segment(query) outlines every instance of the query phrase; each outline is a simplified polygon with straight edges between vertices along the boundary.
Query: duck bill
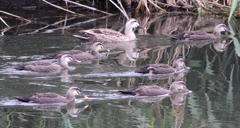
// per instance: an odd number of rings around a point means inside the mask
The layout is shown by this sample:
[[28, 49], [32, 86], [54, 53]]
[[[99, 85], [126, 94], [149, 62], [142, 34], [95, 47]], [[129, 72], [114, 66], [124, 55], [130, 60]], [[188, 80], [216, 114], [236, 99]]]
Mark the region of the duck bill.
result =
[[99, 51], [99, 53], [110, 53], [111, 50], [107, 49], [106, 49]]
[[85, 98], [83, 99], [87, 99], [90, 98], [83, 93], [78, 94], [83, 97]]
[[222, 33], [227, 34], [234, 34], [234, 32], [227, 28], [226, 28], [224, 32]]
[[190, 90], [186, 88], [184, 91], [185, 92], [190, 92]]
[[189, 70], [192, 68], [186, 66], [185, 68], [184, 66], [184, 69]]
[[101, 52], [110, 52], [110, 50], [108, 49], [106, 49]]
[[76, 57], [75, 59], [74, 57], [72, 61], [77, 63], [81, 63], [81, 61], [76, 59]]

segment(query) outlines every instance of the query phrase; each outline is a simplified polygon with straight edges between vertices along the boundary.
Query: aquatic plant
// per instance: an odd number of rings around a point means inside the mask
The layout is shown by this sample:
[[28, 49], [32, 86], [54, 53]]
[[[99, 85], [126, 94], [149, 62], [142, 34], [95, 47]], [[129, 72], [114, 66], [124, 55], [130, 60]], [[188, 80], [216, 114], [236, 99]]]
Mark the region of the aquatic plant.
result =
[[235, 11], [236, 11], [236, 9], [240, 7], [240, 1], [238, 0], [233, 0], [232, 5], [231, 3], [230, 13], [228, 19], [229, 22], [233, 16]]

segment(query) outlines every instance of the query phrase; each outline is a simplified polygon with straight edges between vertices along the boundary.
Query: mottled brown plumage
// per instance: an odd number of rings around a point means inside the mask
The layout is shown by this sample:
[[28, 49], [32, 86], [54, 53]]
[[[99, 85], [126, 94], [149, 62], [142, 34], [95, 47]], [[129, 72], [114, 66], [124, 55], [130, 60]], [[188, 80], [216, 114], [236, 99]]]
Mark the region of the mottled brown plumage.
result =
[[80, 50], [74, 50], [64, 51], [60, 51], [56, 53], [50, 54], [43, 58], [46, 59], [54, 59], [58, 58], [64, 54], [68, 54], [72, 56], [76, 59], [83, 62], [84, 61], [92, 60], [97, 59], [104, 55], [99, 52], [109, 51], [109, 50], [104, 48], [103, 44], [100, 42], [95, 42], [95, 44], [94, 42], [90, 48], [90, 51], [85, 52]]
[[[64, 69], [69, 69], [69, 67], [68, 63], [72, 61], [76, 61], [76, 59], [75, 59], [71, 56], [67, 54], [65, 54], [60, 57], [59, 58], [58, 63], [60, 64], [57, 64], [47, 60], [33, 61], [23, 63], [13, 67], [14, 69], [19, 70], [23, 70], [35, 72], [58, 72]], [[79, 62], [78, 60], [77, 62]]]
[[168, 94], [172, 94], [184, 92], [187, 92], [190, 91], [186, 88], [185, 83], [184, 81], [175, 81], [177, 82], [173, 82], [170, 86], [170, 89], [169, 90], [156, 85], [148, 85], [138, 86], [137, 88], [133, 88], [128, 90], [120, 90], [119, 92], [123, 94], [131, 95], [142, 96], [155, 96]]
[[213, 31], [213, 33], [208, 33], [204, 31], [199, 30], [197, 31], [186, 31], [182, 33], [174, 35], [170, 35], [171, 38], [173, 39], [185, 41], [191, 41], [208, 40], [216, 40], [221, 38], [222, 33], [230, 32], [226, 25], [224, 24], [219, 24], [217, 25], [216, 25]]
[[145, 74], [149, 73], [156, 74], [164, 74], [173, 73], [179, 70], [186, 68], [186, 66], [184, 60], [185, 59], [180, 58], [175, 60], [174, 61], [172, 65], [174, 66], [172, 66], [165, 64], [149, 64], [145, 66], [142, 66], [136, 69], [135, 70], [136, 73], [141, 73]]
[[121, 33], [111, 29], [102, 28], [96, 29], [82, 30], [80, 31], [80, 35], [75, 35], [75, 37], [91, 40], [94, 40], [108, 42], [114, 42], [131, 41], [136, 39], [136, 37], [134, 31], [134, 29], [140, 27], [140, 26], [136, 19], [131, 19], [126, 22], [124, 34]]
[[76, 87], [70, 87], [67, 92], [66, 95], [66, 97], [59, 95], [60, 94], [50, 92], [46, 93], [36, 93], [26, 96], [20, 96], [14, 97], [18, 100], [22, 102], [39, 103], [41, 104], [46, 103], [67, 103], [75, 100], [75, 96], [80, 95], [81, 93], [81, 92], [80, 88]]

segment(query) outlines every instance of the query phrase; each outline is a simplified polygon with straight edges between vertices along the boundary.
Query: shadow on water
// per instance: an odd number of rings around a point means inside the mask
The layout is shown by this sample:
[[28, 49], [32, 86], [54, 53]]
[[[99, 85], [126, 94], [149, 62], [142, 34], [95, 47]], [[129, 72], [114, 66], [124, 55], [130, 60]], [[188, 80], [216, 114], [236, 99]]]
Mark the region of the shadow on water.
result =
[[[108, 58], [98, 60], [88, 64], [73, 65], [71, 70], [64, 72], [52, 74], [29, 74], [29, 72], [17, 72], [8, 68], [14, 65], [29, 61], [39, 60], [44, 56], [48, 54], [63, 50], [79, 49], [84, 51], [90, 47], [90, 43], [71, 36], [78, 33], [78, 30], [90, 28], [108, 27], [117, 30], [121, 30], [126, 20], [121, 17], [102, 17], [91, 20], [91, 19], [78, 18], [69, 16], [67, 21], [62, 20], [66, 17], [55, 18], [51, 20], [47, 18], [44, 20], [49, 20], [49, 26], [39, 25], [42, 18], [36, 19], [38, 22], [17, 27], [5, 32], [5, 36], [0, 37], [0, 99], [1, 127], [96, 127], [100, 128], [111, 127], [219, 127], [238, 127], [240, 118], [239, 103], [239, 93], [240, 76], [239, 58], [235, 52], [234, 43], [228, 40], [214, 41], [207, 41], [181, 42], [171, 40], [167, 35], [179, 33], [183, 31], [196, 30], [203, 30], [210, 33], [215, 25], [221, 23], [225, 23], [226, 19], [222, 17], [214, 16], [188, 16], [182, 15], [174, 16], [159, 15], [148, 17], [139, 17], [140, 24], [144, 25], [146, 29], [137, 31], [138, 40], [133, 42], [114, 44], [109, 43], [104, 46], [111, 50]], [[27, 104], [17, 102], [11, 97], [37, 92], [56, 92], [62, 95], [69, 86], [76, 86], [81, 87], [85, 94], [89, 96], [87, 100], [78, 98], [74, 105], [58, 104], [51, 105]], [[171, 83], [179, 80], [185, 81], [187, 87], [193, 92], [187, 95], [170, 95], [155, 97], [137, 97], [120, 95], [117, 91], [135, 87], [141, 85], [158, 85], [167, 89]], [[179, 57], [183, 57], [190, 68], [188, 71], [181, 71], [174, 74], [158, 75], [144, 75], [133, 72], [136, 67], [148, 64], [162, 63], [171, 64], [174, 59]], [[238, 22], [235, 26], [239, 26]]]

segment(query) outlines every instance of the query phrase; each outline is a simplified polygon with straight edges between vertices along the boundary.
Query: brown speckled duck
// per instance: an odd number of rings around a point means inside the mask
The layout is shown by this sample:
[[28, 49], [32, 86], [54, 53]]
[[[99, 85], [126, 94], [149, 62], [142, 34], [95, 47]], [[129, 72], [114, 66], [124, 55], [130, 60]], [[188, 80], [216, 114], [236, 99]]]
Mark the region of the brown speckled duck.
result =
[[58, 60], [58, 63], [60, 64], [57, 64], [47, 60], [33, 61], [23, 63], [13, 67], [14, 69], [19, 70], [23, 70], [35, 72], [40, 72], [44, 73], [53, 72], [59, 72], [64, 69], [69, 69], [69, 65], [68, 63], [72, 61], [74, 61], [80, 63], [80, 61], [77, 61], [75, 58], [68, 54], [63, 54], [65, 55], [60, 56]]
[[38, 103], [42, 104], [47, 103], [67, 103], [71, 102], [75, 100], [75, 96], [80, 95], [81, 95], [81, 91], [80, 88], [76, 87], [70, 87], [67, 92], [65, 97], [60, 95], [56, 93], [51, 92], [45, 93], [36, 93], [26, 96], [19, 96], [15, 97], [18, 101], [25, 102], [34, 103]]
[[76, 37], [84, 39], [93, 40], [101, 41], [106, 42], [118, 42], [127, 41], [131, 41], [136, 39], [136, 34], [135, 36], [134, 29], [137, 28], [142, 28], [139, 24], [137, 20], [132, 18], [127, 21], [125, 25], [125, 29], [124, 34], [121, 33], [117, 31], [110, 29], [103, 28], [95, 29], [84, 30], [80, 31], [80, 35], [73, 35]]
[[103, 55], [98, 52], [103, 51], [101, 52], [105, 51], [109, 51], [109, 50], [104, 48], [103, 44], [100, 42], [96, 42], [92, 44], [90, 48], [90, 51], [84, 52], [80, 50], [74, 50], [66, 51], [62, 51], [55, 53], [47, 55], [44, 59], [55, 59], [64, 54], [68, 54], [72, 56], [76, 59], [80, 61], [84, 61], [97, 59], [101, 57]]
[[119, 92], [123, 94], [131, 95], [142, 96], [155, 96], [169, 94], [171, 95], [172, 94], [180, 93], [189, 92], [189, 91], [185, 85], [185, 82], [183, 81], [175, 81], [177, 82], [173, 82], [170, 86], [169, 90], [156, 85], [148, 85], [138, 86], [137, 88], [133, 88], [128, 90], [120, 90]]
[[225, 24], [219, 24], [214, 27], [213, 33], [208, 33], [204, 31], [199, 30], [197, 31], [186, 31], [182, 33], [174, 35], [170, 35], [170, 38], [183, 41], [189, 41], [206, 40], [216, 40], [221, 38], [223, 34], [230, 33], [230, 31]]
[[135, 70], [136, 73], [140, 73], [147, 74], [147, 73], [154, 74], [164, 74], [175, 73], [175, 72], [186, 68], [186, 69], [189, 67], [186, 67], [185, 63], [183, 58], [179, 58], [175, 60], [174, 59], [172, 66], [165, 64], [149, 64], [145, 66], [140, 67]]

